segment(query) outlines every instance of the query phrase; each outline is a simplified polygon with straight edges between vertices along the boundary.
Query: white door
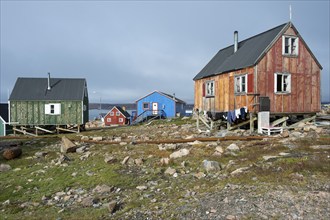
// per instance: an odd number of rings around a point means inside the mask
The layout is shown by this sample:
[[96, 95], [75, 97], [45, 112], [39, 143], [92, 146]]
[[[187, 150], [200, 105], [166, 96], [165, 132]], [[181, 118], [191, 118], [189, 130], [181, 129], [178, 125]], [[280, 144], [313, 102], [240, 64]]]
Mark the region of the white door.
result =
[[158, 114], [158, 103], [152, 103], [152, 107], [153, 113], [154, 115]]

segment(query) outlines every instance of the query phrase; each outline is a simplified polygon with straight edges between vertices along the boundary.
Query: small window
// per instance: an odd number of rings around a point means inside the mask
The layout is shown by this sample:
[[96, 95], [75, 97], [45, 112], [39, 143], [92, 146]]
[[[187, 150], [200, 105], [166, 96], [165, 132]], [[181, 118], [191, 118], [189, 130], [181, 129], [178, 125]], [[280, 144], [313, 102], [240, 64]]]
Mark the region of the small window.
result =
[[123, 118], [119, 118], [119, 122], [122, 123], [123, 122]]
[[246, 93], [247, 89], [247, 75], [245, 74], [246, 75], [235, 76], [235, 81], [234, 79], [235, 87], [235, 93]]
[[149, 103], [143, 103], [143, 110], [149, 110]]
[[111, 122], [111, 118], [107, 118], [107, 122]]
[[290, 93], [291, 91], [291, 74], [287, 73], [275, 73], [275, 77], [274, 81], [275, 85], [274, 84], [275, 92], [276, 93]]
[[297, 56], [298, 54], [298, 39], [297, 37], [289, 36], [283, 36], [282, 45], [283, 43], [283, 55], [290, 55]]
[[214, 91], [214, 81], [207, 81], [205, 87], [206, 92], [205, 92], [207, 97], [211, 97], [214, 96], [215, 92]]
[[114, 116], [114, 112], [110, 112], [110, 116]]
[[120, 116], [120, 112], [116, 112], [116, 116]]
[[45, 104], [45, 114], [50, 115], [60, 115], [61, 113], [61, 105], [60, 103], [56, 103], [56, 104], [51, 103], [49, 104]]

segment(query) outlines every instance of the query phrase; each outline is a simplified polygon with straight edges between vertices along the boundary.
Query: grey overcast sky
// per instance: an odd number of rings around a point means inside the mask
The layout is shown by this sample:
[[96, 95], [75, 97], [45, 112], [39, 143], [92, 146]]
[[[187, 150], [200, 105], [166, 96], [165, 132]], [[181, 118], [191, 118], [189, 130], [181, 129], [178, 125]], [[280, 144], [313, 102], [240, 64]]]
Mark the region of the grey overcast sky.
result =
[[233, 33], [236, 29], [239, 33], [239, 40], [243, 40], [289, 21], [289, 5], [292, 4], [292, 21], [312, 51], [323, 67], [321, 82], [322, 101], [330, 101], [329, 54], [329, 0], [325, 1], [26, 1], [1, 1], [1, 74], [0, 78], [1, 94], [1, 103], [6, 101], [18, 77], [47, 77], [47, 71], [54, 77], [83, 78], [87, 79], [90, 102], [122, 103], [131, 102], [155, 90], [173, 94], [189, 103], [193, 103], [193, 78], [219, 50], [233, 44]]

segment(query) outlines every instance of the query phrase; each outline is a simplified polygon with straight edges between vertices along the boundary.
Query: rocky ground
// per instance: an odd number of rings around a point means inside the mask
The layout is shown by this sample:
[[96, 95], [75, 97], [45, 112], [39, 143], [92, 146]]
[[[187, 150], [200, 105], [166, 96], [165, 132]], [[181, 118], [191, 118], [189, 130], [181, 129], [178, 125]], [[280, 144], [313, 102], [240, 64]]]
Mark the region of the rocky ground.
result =
[[[14, 147], [22, 148], [22, 154], [17, 158], [10, 160], [0, 158], [0, 219], [159, 219], [330, 219], [330, 126], [318, 127], [311, 123], [301, 124], [295, 129], [271, 137], [258, 135], [245, 130], [205, 132], [201, 133], [197, 131], [194, 119], [185, 118], [181, 119], [157, 121], [148, 125], [112, 128], [89, 131], [79, 134], [65, 134], [57, 136], [46, 136], [39, 138], [1, 140], [0, 145], [1, 154]], [[252, 136], [257, 138], [244, 140], [238, 138]], [[167, 140], [172, 143], [156, 143]], [[202, 142], [197, 139], [204, 138]]]

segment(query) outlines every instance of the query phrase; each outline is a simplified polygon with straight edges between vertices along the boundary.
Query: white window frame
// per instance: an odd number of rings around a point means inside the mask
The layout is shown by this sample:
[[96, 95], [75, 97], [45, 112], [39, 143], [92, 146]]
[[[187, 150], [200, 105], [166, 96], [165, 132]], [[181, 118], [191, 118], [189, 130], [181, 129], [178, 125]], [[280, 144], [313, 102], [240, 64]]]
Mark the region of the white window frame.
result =
[[[278, 72], [274, 74], [274, 90], [275, 94], [286, 94], [291, 93], [291, 74], [289, 73], [282, 73]], [[278, 85], [278, 79], [282, 80], [281, 81], [279, 86]], [[281, 87], [279, 88], [277, 87]]]
[[124, 122], [123, 118], [119, 118], [119, 123], [120, 123]]
[[215, 87], [214, 80], [209, 80], [211, 81], [206, 81], [205, 84], [205, 91], [206, 89], [205, 93], [206, 97], [214, 97], [215, 95]]
[[247, 74], [241, 74], [243, 75], [238, 75], [234, 77], [234, 88], [235, 94], [246, 94], [247, 92]]
[[116, 112], [116, 116], [120, 116], [120, 112]]
[[107, 118], [107, 122], [111, 123], [111, 118]]
[[[299, 38], [295, 36], [283, 36], [282, 39], [282, 53], [283, 55], [294, 56], [298, 56], [299, 50]], [[288, 48], [288, 52], [286, 52], [286, 48]], [[286, 39], [288, 39], [288, 40], [286, 43]]]
[[110, 116], [114, 116], [114, 112], [110, 112]]
[[61, 113], [61, 103], [48, 103], [50, 104], [45, 104], [45, 114], [48, 115], [60, 115]]

